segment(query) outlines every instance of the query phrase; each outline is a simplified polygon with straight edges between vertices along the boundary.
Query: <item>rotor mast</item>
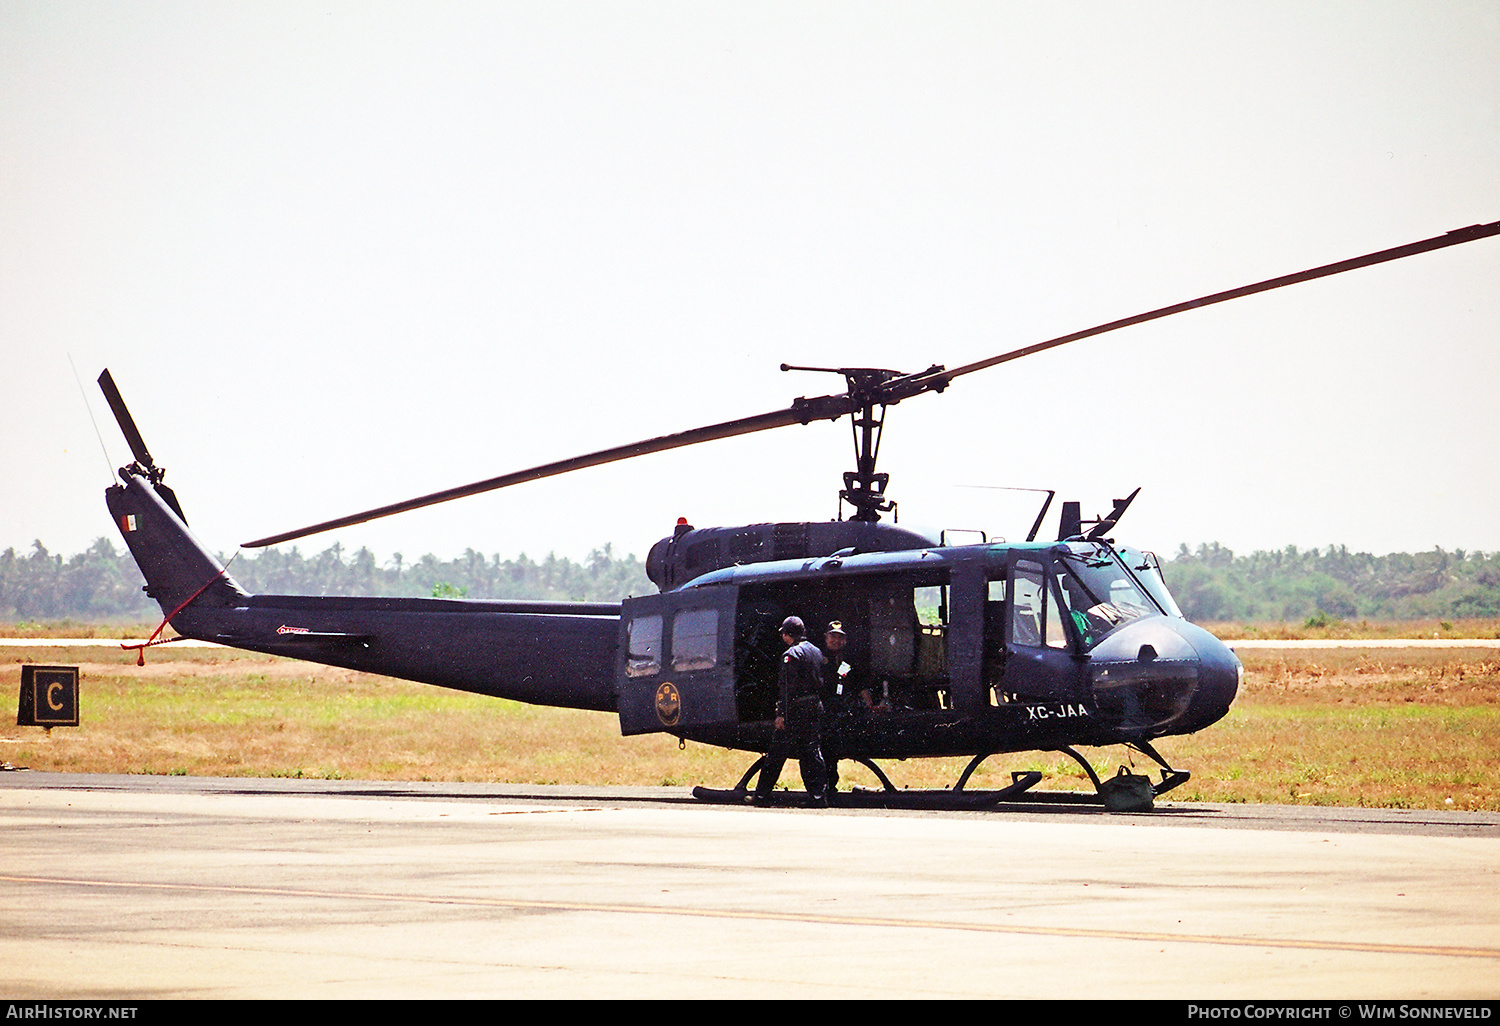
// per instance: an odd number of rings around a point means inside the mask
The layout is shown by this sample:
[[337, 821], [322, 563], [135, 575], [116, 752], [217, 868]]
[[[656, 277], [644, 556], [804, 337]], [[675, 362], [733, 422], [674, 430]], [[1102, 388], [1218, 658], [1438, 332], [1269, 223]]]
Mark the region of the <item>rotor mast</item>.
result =
[[[856, 464], [856, 470], [843, 473], [844, 487], [840, 492], [840, 500], [855, 508], [852, 520], [871, 523], [878, 522], [881, 514], [895, 509], [895, 503], [884, 497], [890, 474], [875, 471], [886, 407], [922, 391], [941, 391], [948, 382], [939, 376], [943, 368], [936, 364], [917, 375], [903, 374], [894, 370], [875, 368], [827, 368], [798, 366], [782, 363], [781, 371], [806, 371], [841, 374], [846, 380]], [[914, 391], [901, 385], [920, 377], [928, 380]]]
[[851, 422], [856, 458], [856, 470], [843, 473], [844, 488], [840, 493], [841, 501], [849, 503], [856, 511], [852, 519], [857, 521], [876, 522], [881, 513], [893, 510], [894, 503], [883, 498], [890, 474], [874, 472], [886, 408], [884, 404], [871, 401], [858, 406]]

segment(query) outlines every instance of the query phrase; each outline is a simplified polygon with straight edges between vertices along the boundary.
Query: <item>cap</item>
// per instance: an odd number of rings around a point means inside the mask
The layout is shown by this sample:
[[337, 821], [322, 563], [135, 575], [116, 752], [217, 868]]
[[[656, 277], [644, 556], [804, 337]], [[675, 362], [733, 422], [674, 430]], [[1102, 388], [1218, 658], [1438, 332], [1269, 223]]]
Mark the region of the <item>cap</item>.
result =
[[831, 635], [835, 634], [843, 636], [847, 636], [842, 627], [841, 621], [834, 620], [829, 623], [825, 634]]
[[803, 638], [806, 632], [804, 623], [798, 616], [789, 616], [783, 622], [781, 626], [780, 632], [795, 638]]

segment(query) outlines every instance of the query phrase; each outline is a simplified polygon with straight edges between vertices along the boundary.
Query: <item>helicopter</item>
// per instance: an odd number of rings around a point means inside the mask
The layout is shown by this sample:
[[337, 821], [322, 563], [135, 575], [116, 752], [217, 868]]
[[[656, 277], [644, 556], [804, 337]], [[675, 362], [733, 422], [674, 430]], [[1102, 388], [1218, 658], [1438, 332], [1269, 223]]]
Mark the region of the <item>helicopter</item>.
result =
[[[1055, 493], [1050, 490], [1024, 542], [934, 536], [887, 522], [889, 475], [875, 470], [886, 410], [901, 401], [946, 390], [957, 378], [1092, 336], [1256, 293], [1500, 234], [1498, 221], [1163, 307], [956, 367], [905, 373], [889, 369], [781, 367], [842, 376], [845, 390], [792, 402], [791, 407], [585, 454], [246, 542], [244, 548], [263, 547], [529, 481], [736, 435], [850, 418], [856, 468], [843, 474], [838, 520], [697, 528], [683, 520], [648, 552], [646, 571], [659, 593], [605, 603], [249, 594], [192, 533], [178, 498], [155, 463], [108, 370], [97, 379], [135, 459], [105, 492], [109, 510], [165, 619], [140, 653], [170, 624], [178, 636], [534, 704], [614, 713], [624, 736], [657, 733], [755, 755], [755, 760], [733, 789], [694, 789], [704, 802], [742, 802], [772, 749], [782, 626], [789, 615], [803, 618], [815, 638], [837, 621], [867, 700], [826, 724], [823, 741], [832, 758], [865, 765], [882, 789], [835, 792], [836, 805], [983, 808], [1019, 801], [1090, 801], [1139, 810], [1191, 777], [1158, 754], [1155, 739], [1198, 732], [1225, 717], [1243, 681], [1243, 666], [1228, 646], [1181, 615], [1154, 554], [1115, 543], [1112, 534], [1140, 489], [1090, 520], [1077, 500], [1062, 503], [1056, 540], [1036, 539]], [[965, 789], [975, 769], [992, 756], [1027, 751], [1059, 752], [1079, 763], [1095, 787], [1093, 796], [1035, 791], [1038, 771], [1012, 772], [1010, 786], [980, 792]], [[969, 762], [951, 789], [897, 790], [876, 760], [967, 756]], [[1158, 764], [1160, 780], [1127, 772], [1103, 781], [1078, 747], [1125, 745]], [[801, 792], [776, 792], [780, 803], [806, 803]]]

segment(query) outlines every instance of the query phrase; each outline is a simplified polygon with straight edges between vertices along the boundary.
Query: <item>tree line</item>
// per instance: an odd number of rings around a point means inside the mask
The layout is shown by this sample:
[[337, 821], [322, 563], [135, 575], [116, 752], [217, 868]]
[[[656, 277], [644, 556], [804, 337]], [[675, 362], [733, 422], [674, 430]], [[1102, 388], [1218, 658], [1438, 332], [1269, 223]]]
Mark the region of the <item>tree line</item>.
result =
[[1190, 551], [1185, 544], [1162, 569], [1172, 592], [1189, 620], [1299, 621], [1309, 618], [1396, 620], [1415, 619], [1451, 619], [1500, 616], [1500, 553], [1434, 550], [1378, 556], [1338, 546], [1300, 550], [1295, 546], [1238, 556], [1215, 542]]
[[[251, 557], [242, 553], [229, 562], [229, 574], [251, 593], [614, 602], [626, 596], [655, 593], [637, 556], [617, 557], [608, 544], [594, 551], [581, 563], [549, 553], [544, 559], [487, 557], [471, 548], [455, 559], [444, 561], [430, 554], [408, 563], [399, 552], [383, 564], [367, 547], [348, 554], [338, 544], [313, 555], [271, 548]], [[161, 609], [142, 592], [144, 581], [128, 551], [119, 551], [103, 536], [84, 552], [70, 557], [50, 553], [39, 540], [24, 554], [10, 547], [0, 554], [0, 619], [19, 621], [70, 619], [91, 622], [159, 618]]]
[[[1500, 616], [1500, 553], [1434, 550], [1376, 556], [1338, 546], [1300, 550], [1295, 547], [1241, 556], [1215, 542], [1189, 549], [1185, 544], [1163, 567], [1167, 582], [1187, 618], [1195, 620], [1300, 621], [1321, 616], [1339, 619], [1447, 619]], [[429, 554], [407, 563], [399, 552], [382, 564], [367, 547], [348, 554], [338, 544], [313, 555], [271, 548], [253, 556], [239, 554], [228, 570], [248, 591], [275, 594], [414, 596], [609, 602], [656, 591], [636, 556], [617, 557], [609, 544], [595, 550], [581, 563], [549, 554], [539, 562], [523, 554], [511, 560], [468, 550], [447, 562]], [[0, 554], [0, 619], [15, 621], [70, 619], [88, 622], [150, 619], [160, 611], [141, 591], [143, 580], [131, 557], [102, 536], [84, 552], [70, 557], [50, 553], [38, 540], [26, 554], [10, 548]]]

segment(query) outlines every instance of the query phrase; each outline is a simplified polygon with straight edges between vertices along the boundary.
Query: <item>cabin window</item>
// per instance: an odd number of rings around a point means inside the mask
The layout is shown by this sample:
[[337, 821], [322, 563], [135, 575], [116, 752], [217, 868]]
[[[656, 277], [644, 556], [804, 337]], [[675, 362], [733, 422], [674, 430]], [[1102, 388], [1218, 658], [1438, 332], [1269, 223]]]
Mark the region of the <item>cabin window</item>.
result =
[[1004, 642], [1005, 638], [1004, 619], [1008, 596], [1007, 581], [1002, 578], [988, 580], [984, 616], [983, 634], [987, 662], [992, 660], [998, 664], [1004, 657]]
[[929, 679], [946, 674], [947, 585], [932, 585], [904, 588], [871, 597], [869, 604], [869, 617], [871, 644], [871, 671], [875, 674], [888, 674]]
[[674, 672], [685, 672], [712, 669], [717, 663], [718, 631], [718, 611], [714, 609], [680, 610], [674, 617], [672, 635], [672, 665]]
[[897, 593], [878, 594], [869, 600], [869, 616], [871, 643], [871, 669], [874, 674], [910, 675], [913, 669], [915, 645], [914, 637], [916, 617], [908, 594]]
[[643, 677], [657, 675], [661, 669], [661, 649], [663, 618], [659, 613], [637, 617], [631, 620], [628, 627], [628, 652], [626, 664], [626, 674], [630, 677]]
[[947, 585], [913, 588], [913, 605], [917, 614], [916, 653], [916, 674], [927, 681], [947, 674], [946, 630], [947, 626]]
[[936, 627], [944, 622], [945, 589], [941, 586], [913, 588], [913, 603], [919, 624], [924, 627]]
[[983, 677], [991, 689], [991, 699], [994, 704], [997, 699], [994, 688], [1000, 681], [1003, 674], [1005, 657], [1005, 612], [1007, 601], [1007, 583], [1004, 577], [988, 580], [984, 613], [983, 636]]

